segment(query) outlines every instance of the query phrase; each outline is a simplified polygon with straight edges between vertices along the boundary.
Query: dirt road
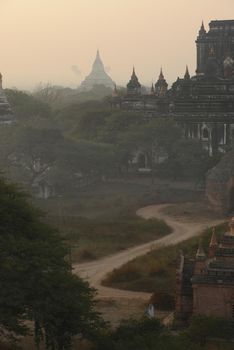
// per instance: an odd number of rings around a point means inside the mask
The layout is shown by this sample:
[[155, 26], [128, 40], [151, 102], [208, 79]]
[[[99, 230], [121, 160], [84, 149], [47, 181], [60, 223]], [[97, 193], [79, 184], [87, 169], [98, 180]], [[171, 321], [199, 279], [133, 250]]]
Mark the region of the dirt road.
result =
[[163, 210], [167, 205], [154, 205], [143, 208], [137, 211], [138, 215], [146, 219], [153, 218], [159, 218], [165, 220], [168, 225], [172, 227], [173, 233], [159, 239], [131, 248], [125, 250], [116, 254], [101, 259], [96, 261], [74, 265], [74, 272], [83, 278], [88, 280], [91, 286], [92, 286], [98, 290], [98, 296], [101, 298], [123, 298], [148, 300], [151, 294], [147, 293], [127, 291], [105, 287], [101, 285], [101, 282], [107, 274], [114, 269], [118, 268], [129, 261], [137, 257], [145, 254], [153, 249], [163, 246], [174, 245], [184, 240], [200, 234], [205, 228], [220, 223], [220, 221], [203, 218], [202, 222], [186, 222], [186, 218], [173, 218], [164, 213]]

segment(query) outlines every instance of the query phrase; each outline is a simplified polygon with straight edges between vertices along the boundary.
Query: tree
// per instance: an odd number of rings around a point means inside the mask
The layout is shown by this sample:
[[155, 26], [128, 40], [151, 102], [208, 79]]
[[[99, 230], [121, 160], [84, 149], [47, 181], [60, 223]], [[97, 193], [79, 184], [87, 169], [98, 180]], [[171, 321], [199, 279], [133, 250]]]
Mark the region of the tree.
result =
[[142, 114], [136, 112], [122, 111], [115, 111], [110, 114], [108, 118], [105, 119], [105, 123], [99, 131], [98, 135], [98, 139], [102, 142], [104, 142], [114, 144], [118, 143], [121, 138], [122, 134], [126, 133], [127, 131], [136, 126], [145, 124]]
[[116, 350], [151, 350], [155, 349], [158, 339], [162, 334], [164, 332], [164, 328], [161, 324], [159, 320], [155, 319], [143, 318], [139, 320], [131, 319], [127, 320], [123, 320], [117, 328], [112, 332], [107, 332], [98, 338], [96, 348], [98, 350], [107, 350], [111, 349]]
[[1, 179], [0, 184], [0, 277], [1, 281], [0, 296], [0, 334], [5, 336], [24, 335], [29, 331], [24, 320], [33, 320], [35, 340], [38, 345], [43, 337], [46, 342], [47, 349], [60, 350], [71, 349], [72, 335], [87, 336], [92, 336], [96, 331], [101, 323], [99, 316], [94, 310], [94, 291], [83, 280], [71, 274], [71, 266], [66, 261], [67, 249], [56, 231], [42, 222], [41, 213], [31, 206], [24, 193], [20, 192], [14, 185], [8, 184]]
[[187, 335], [193, 342], [198, 343], [203, 347], [206, 343], [208, 337], [215, 337], [226, 339], [231, 339], [233, 336], [233, 327], [231, 323], [223, 319], [211, 316], [201, 315], [193, 316], [192, 320], [187, 332]]
[[63, 144], [61, 145], [58, 157], [53, 168], [50, 172], [49, 178], [56, 187], [59, 193], [68, 192], [72, 190], [72, 194], [76, 188], [77, 189], [95, 181], [95, 182], [107, 176], [112, 175], [115, 170], [117, 162], [112, 145], [97, 143], [86, 141], [76, 141], [65, 139]]
[[110, 115], [110, 111], [107, 109], [96, 109], [94, 110], [89, 110], [87, 111], [83, 114], [81, 114], [79, 120], [78, 118], [78, 123], [76, 133], [80, 139], [85, 139], [91, 141], [96, 141], [98, 138], [100, 131], [104, 127], [106, 122], [106, 118]]
[[172, 177], [176, 179], [178, 178], [197, 179], [198, 183], [204, 181], [204, 177], [207, 172], [213, 165], [215, 160], [209, 156], [208, 152], [203, 148], [202, 144], [198, 140], [181, 138], [174, 143], [174, 146], [169, 155], [166, 161], [162, 166], [160, 170], [164, 176]]
[[124, 149], [129, 156], [129, 161], [137, 150], [139, 150], [144, 153], [147, 159], [149, 168], [151, 168], [152, 172], [152, 179], [153, 181], [155, 163], [157, 163], [157, 159], [159, 155], [164, 155], [168, 156], [172, 151], [175, 143], [181, 138], [181, 131], [175, 124], [172, 120], [159, 118], [148, 122], [140, 123], [136, 123], [132, 125], [119, 135], [119, 144], [120, 148]]
[[137, 320], [133, 319], [122, 321], [120, 325], [113, 331], [108, 330], [99, 335], [96, 342], [95, 350], [107, 350], [111, 349], [116, 350], [154, 350], [158, 349], [163, 350], [187, 350], [188, 348], [192, 350], [200, 350], [203, 348], [192, 342], [186, 334], [173, 335], [161, 324], [159, 320], [155, 319], [141, 318], [143, 319]]
[[43, 129], [23, 128], [18, 132], [16, 146], [14, 152], [11, 156], [10, 162], [13, 167], [12, 172], [14, 176], [15, 168], [21, 169], [24, 178], [25, 179], [21, 182], [28, 183], [31, 187], [37, 179], [45, 174], [54, 164], [58, 156], [59, 147], [63, 142], [63, 137], [59, 131], [54, 129]]
[[26, 120], [36, 116], [37, 117], [48, 118], [51, 114], [51, 110], [49, 104], [44, 102], [29, 94], [22, 91], [9, 89], [4, 89], [5, 92], [8, 100], [13, 109], [16, 116], [18, 120]]

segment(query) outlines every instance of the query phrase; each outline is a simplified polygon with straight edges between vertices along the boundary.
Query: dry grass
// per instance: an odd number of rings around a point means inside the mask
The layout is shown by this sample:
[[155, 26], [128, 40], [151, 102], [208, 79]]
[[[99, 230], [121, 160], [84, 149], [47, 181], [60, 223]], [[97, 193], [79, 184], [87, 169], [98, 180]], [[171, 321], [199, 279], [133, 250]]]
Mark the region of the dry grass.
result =
[[65, 236], [65, 238], [72, 248], [71, 252], [72, 262], [92, 260], [108, 255], [135, 245], [147, 242], [161, 237], [164, 235], [171, 233], [171, 229], [161, 220], [145, 220], [134, 216], [126, 218], [109, 220], [99, 219], [76, 218], [70, 226], [70, 231]]
[[[135, 259], [110, 273], [103, 282], [104, 285], [116, 288], [128, 290], [148, 292], [154, 293], [155, 292], [174, 293], [175, 287], [176, 269], [178, 265], [178, 260], [181, 250], [188, 256], [193, 257], [197, 249], [199, 241], [201, 239], [204, 247], [207, 249], [211, 234], [211, 229], [209, 229], [204, 232], [200, 238], [196, 237], [183, 242], [175, 246], [171, 246], [155, 250], [141, 257]], [[218, 225], [216, 231], [218, 235], [224, 233], [227, 225]]]
[[77, 197], [73, 197], [51, 198], [47, 200], [42, 200], [34, 199], [35, 204], [48, 213], [46, 217], [46, 221], [59, 229], [64, 238], [69, 241], [71, 248], [71, 256], [73, 262], [92, 260], [117, 252], [132, 246], [150, 241], [158, 238], [165, 234], [170, 233], [170, 230], [161, 222], [157, 220], [153, 220], [147, 221], [136, 217], [135, 212], [139, 207], [154, 203], [161, 200], [155, 188], [148, 185], [132, 184], [120, 182], [113, 183], [99, 184], [94, 188], [79, 193]]

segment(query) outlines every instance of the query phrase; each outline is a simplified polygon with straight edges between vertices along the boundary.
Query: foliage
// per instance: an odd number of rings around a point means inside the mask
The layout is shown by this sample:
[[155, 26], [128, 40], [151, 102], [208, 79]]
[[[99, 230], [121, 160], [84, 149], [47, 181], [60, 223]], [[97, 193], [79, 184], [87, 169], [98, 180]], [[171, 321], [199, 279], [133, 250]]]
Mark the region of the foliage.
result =
[[[31, 128], [50, 129], [59, 129], [67, 141], [71, 137], [87, 146], [89, 152], [91, 142], [98, 150], [99, 144], [111, 149], [112, 157], [108, 175], [115, 177], [124, 175], [137, 170], [137, 154], [142, 153], [147, 161], [147, 167], [151, 169], [152, 181], [157, 173], [158, 176], [179, 179], [196, 179], [203, 182], [206, 172], [218, 161], [209, 157], [198, 141], [184, 139], [180, 128], [171, 120], [163, 118], [157, 118], [150, 120], [145, 119], [141, 112], [137, 112], [111, 109], [108, 99], [103, 100], [92, 98], [94, 91], [102, 91], [97, 86], [91, 92], [86, 92], [47, 85], [38, 88], [33, 95], [17, 90], [6, 90], [7, 96], [22, 127], [22, 123]], [[70, 171], [56, 167], [53, 176], [59, 180], [67, 177]], [[104, 167], [101, 172], [106, 174], [107, 167], [110, 157], [104, 162], [96, 162], [99, 168]], [[82, 96], [90, 96], [83, 100]], [[23, 170], [22, 177], [26, 176]], [[22, 133], [19, 129], [16, 133]], [[164, 159], [163, 163], [159, 164], [162, 160]]]
[[191, 323], [186, 333], [193, 342], [198, 343], [203, 347], [207, 342], [207, 338], [213, 338], [232, 339], [233, 335], [233, 326], [227, 321], [223, 319], [210, 316], [201, 315], [197, 315], [192, 317]]
[[156, 319], [143, 318], [139, 320], [130, 319], [122, 322], [116, 330], [106, 332], [99, 336], [94, 347], [95, 350], [107, 350], [111, 349], [116, 350], [153, 350], [157, 349], [164, 350], [186, 350], [189, 348], [192, 350], [199, 350], [203, 349], [199, 345], [192, 343], [188, 336], [184, 335], [173, 335]]
[[23, 183], [30, 190], [41, 183], [47, 183], [56, 190], [56, 193], [62, 193], [77, 190], [84, 185], [87, 178], [93, 181], [99, 179], [103, 176], [111, 175], [115, 170], [116, 166], [116, 157], [112, 146], [100, 143], [96, 144], [88, 141], [75, 141], [64, 137], [59, 129], [50, 128], [14, 127], [8, 126], [1, 129], [2, 136], [1, 140], [2, 144], [2, 151], [0, 159], [0, 163], [1, 167], [12, 180]]
[[191, 139], [182, 139], [184, 138], [178, 140], [174, 143], [173, 147], [170, 151], [169, 155], [166, 161], [161, 165], [159, 169], [159, 173], [163, 176], [170, 177], [176, 179], [180, 179], [187, 178], [189, 179], [194, 178], [198, 181], [204, 181], [204, 178], [207, 172], [211, 167], [215, 165], [217, 161], [216, 157], [210, 157], [207, 152], [203, 147], [201, 143], [197, 140]]
[[15, 186], [0, 180], [0, 276], [1, 280], [0, 299], [0, 326], [1, 336], [25, 335], [29, 330], [24, 320], [33, 320], [35, 329], [35, 340], [37, 344], [45, 337], [47, 348], [57, 350], [70, 349], [72, 336], [76, 334], [87, 336], [93, 334], [100, 323], [98, 314], [94, 310], [94, 292], [88, 285], [79, 278], [71, 274], [71, 267], [65, 260], [67, 249], [62, 242], [56, 231], [42, 222], [40, 212], [31, 206], [24, 193], [18, 190]]
[[22, 91], [9, 89], [4, 89], [5, 92], [8, 100], [13, 109], [17, 119], [21, 120], [25, 120], [34, 116], [39, 117], [46, 118], [50, 117], [51, 113], [51, 110], [49, 104], [45, 102], [38, 99], [32, 95], [28, 93]]
[[14, 151], [10, 160], [11, 164], [15, 167], [22, 168], [22, 171], [27, 175], [29, 183], [32, 185], [35, 180], [40, 177], [44, 174], [52, 167], [56, 160], [58, 155], [58, 146], [62, 143], [63, 139], [62, 135], [58, 130], [48, 129], [41, 129], [23, 128], [18, 133]]
[[[82, 121], [80, 122], [80, 118], [82, 120], [87, 113], [91, 113], [91, 112], [96, 110], [97, 112], [102, 110], [106, 110], [108, 106], [103, 101], [97, 101], [89, 100], [85, 102], [80, 103], [75, 100], [74, 102], [64, 105], [58, 109], [54, 113], [54, 117], [60, 129], [67, 133], [71, 133], [79, 137], [79, 132], [83, 132], [82, 128], [78, 127], [80, 123], [82, 126]], [[86, 132], [86, 129], [83, 131]]]

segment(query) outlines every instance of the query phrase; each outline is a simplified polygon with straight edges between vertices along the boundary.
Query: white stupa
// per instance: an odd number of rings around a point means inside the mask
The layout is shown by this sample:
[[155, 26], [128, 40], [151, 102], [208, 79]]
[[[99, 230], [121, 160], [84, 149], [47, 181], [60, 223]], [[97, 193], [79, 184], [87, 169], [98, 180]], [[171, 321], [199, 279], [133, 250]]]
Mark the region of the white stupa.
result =
[[92, 89], [95, 85], [103, 85], [112, 89], [114, 85], [114, 83], [110, 77], [106, 72], [102, 61], [100, 57], [99, 50], [97, 50], [97, 54], [94, 62], [92, 68], [91, 72], [84, 80], [81, 84], [80, 89], [84, 91], [85, 90], [87, 91]]

